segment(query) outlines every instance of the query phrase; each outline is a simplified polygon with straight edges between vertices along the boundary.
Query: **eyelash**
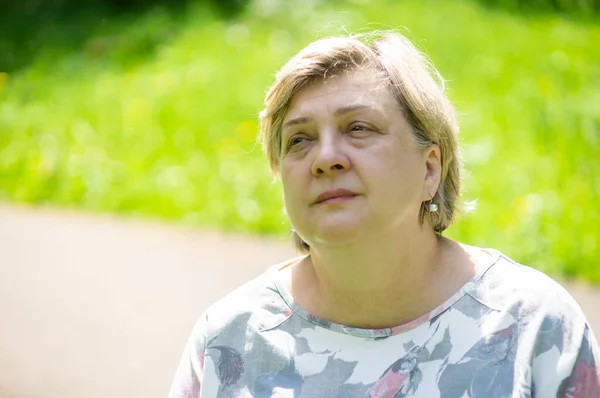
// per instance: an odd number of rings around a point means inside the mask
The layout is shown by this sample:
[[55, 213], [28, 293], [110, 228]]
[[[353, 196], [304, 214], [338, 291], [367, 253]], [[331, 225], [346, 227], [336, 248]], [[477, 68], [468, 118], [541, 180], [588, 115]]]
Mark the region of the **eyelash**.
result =
[[290, 145], [295, 146], [293, 145], [297, 145], [296, 141], [299, 140], [303, 140], [306, 138], [302, 137], [295, 137], [291, 140]]
[[295, 143], [296, 140], [306, 140], [306, 137], [300, 136], [294, 136], [289, 140], [288, 147], [289, 148], [299, 145], [301, 143]]
[[[350, 131], [366, 131], [368, 128], [366, 126], [360, 125], [355, 125], [350, 127]], [[356, 128], [360, 128], [362, 130], [353, 130]]]
[[360, 133], [379, 133], [380, 131], [376, 128], [370, 125], [360, 124], [352, 124], [349, 129], [349, 133], [355, 132]]

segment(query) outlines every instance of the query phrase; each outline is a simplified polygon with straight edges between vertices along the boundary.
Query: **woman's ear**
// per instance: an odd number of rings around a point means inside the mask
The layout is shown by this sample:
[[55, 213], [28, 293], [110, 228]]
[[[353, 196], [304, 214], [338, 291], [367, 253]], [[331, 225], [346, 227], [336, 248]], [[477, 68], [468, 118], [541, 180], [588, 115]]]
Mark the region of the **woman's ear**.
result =
[[426, 148], [423, 154], [426, 167], [426, 171], [424, 184], [423, 201], [430, 200], [436, 193], [440, 183], [442, 172], [442, 167], [441, 150], [437, 144], [433, 144]]

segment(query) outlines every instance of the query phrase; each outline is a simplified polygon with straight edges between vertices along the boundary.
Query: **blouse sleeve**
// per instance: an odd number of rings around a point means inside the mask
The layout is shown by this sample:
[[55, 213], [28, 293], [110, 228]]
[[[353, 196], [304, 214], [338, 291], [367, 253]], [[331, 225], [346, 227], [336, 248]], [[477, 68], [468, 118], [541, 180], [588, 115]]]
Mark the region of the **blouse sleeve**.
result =
[[198, 398], [200, 395], [200, 389], [204, 367], [204, 363], [206, 342], [206, 315], [203, 315], [194, 327], [186, 345], [172, 384], [168, 398]]
[[580, 342], [575, 359], [568, 375], [561, 384], [558, 392], [557, 397], [566, 398], [600, 397], [600, 349], [597, 341], [592, 331], [586, 322], [583, 335], [579, 342]]
[[563, 287], [554, 288], [550, 286], [539, 307], [530, 312], [530, 322], [531, 331], [535, 331], [535, 338], [533, 339], [530, 386], [532, 397], [541, 398], [583, 398], [600, 397], [600, 348], [592, 330], [581, 308], [571, 295]]

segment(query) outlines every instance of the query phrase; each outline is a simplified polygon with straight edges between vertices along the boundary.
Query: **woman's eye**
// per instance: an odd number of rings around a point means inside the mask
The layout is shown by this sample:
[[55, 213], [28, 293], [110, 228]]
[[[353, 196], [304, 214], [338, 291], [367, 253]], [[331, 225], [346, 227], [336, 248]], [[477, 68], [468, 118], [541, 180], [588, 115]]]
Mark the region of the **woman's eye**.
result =
[[290, 140], [288, 142], [288, 148], [290, 149], [299, 146], [304, 143], [307, 139], [306, 137], [302, 136], [297, 136], [290, 138]]
[[290, 142], [290, 146], [294, 146], [299, 144], [303, 142], [306, 139], [302, 137], [294, 137]]
[[358, 133], [369, 132], [376, 131], [372, 127], [360, 124], [350, 125], [350, 132], [353, 133]]

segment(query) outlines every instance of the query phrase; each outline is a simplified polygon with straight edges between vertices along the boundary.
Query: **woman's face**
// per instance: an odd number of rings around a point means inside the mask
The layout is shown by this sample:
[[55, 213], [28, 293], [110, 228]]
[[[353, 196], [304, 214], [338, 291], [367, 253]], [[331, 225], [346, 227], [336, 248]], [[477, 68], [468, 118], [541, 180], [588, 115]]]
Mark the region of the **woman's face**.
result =
[[412, 228], [420, 228], [419, 211], [422, 202], [430, 199], [428, 191], [432, 189], [432, 179], [438, 171], [439, 150], [435, 147], [424, 151], [418, 147], [412, 135], [411, 128], [389, 90], [382, 85], [377, 73], [371, 70], [361, 70], [315, 82], [300, 90], [292, 99], [283, 123], [280, 171], [284, 190], [286, 211], [297, 233], [310, 245], [345, 245], [358, 241], [372, 240]]

